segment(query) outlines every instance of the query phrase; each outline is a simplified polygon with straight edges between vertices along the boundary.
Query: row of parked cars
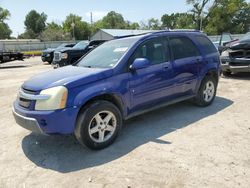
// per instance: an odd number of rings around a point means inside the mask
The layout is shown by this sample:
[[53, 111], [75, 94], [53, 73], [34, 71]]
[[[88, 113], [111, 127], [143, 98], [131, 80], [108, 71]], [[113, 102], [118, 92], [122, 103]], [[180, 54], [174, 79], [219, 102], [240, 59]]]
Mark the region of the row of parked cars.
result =
[[106, 41], [103, 40], [94, 40], [89, 42], [87, 41], [81, 41], [77, 43], [74, 43], [62, 44], [56, 48], [54, 49], [47, 49], [42, 52], [42, 56], [41, 57], [43, 62], [47, 62], [53, 65], [54, 68], [62, 67], [68, 65], [74, 64], [76, 62], [84, 55], [88, 52]]

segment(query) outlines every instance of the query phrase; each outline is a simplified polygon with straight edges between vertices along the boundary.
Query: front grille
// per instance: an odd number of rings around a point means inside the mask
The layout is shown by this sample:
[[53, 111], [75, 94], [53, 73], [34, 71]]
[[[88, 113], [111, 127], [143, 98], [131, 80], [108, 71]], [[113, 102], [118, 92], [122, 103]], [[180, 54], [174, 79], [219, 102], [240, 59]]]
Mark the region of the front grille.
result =
[[[19, 96], [18, 99], [18, 104], [23, 107], [25, 108], [29, 108], [32, 101], [33, 100], [26, 99]], [[20, 89], [25, 93], [34, 95], [37, 93], [35, 91], [29, 90], [22, 88]]]
[[228, 54], [230, 54], [230, 57], [235, 58], [250, 58], [250, 50], [239, 50], [235, 51], [232, 51]]
[[59, 52], [54, 52], [54, 61], [60, 61], [61, 59], [61, 53]]
[[231, 66], [249, 66], [250, 64], [250, 63], [241, 63], [237, 62], [233, 62], [228, 64]]

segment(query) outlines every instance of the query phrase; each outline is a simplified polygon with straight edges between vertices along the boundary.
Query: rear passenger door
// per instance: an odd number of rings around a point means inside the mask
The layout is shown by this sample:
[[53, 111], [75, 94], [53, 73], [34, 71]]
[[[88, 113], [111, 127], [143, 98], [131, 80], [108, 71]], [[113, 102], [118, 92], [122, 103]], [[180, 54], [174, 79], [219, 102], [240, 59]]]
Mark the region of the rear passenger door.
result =
[[191, 95], [194, 93], [196, 84], [198, 79], [198, 65], [202, 58], [199, 50], [193, 42], [192, 40], [185, 36], [170, 36], [169, 39], [172, 55], [172, 62], [175, 85], [175, 93], [179, 96]]

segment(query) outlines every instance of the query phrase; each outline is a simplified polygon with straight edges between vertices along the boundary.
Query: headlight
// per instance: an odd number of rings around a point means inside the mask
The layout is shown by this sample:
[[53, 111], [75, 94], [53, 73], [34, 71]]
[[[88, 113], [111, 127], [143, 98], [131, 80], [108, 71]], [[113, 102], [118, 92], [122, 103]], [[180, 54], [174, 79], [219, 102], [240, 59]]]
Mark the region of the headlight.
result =
[[50, 57], [50, 54], [49, 53], [45, 56]]
[[66, 53], [62, 53], [61, 56], [62, 59], [67, 59], [68, 58], [68, 54]]
[[226, 49], [226, 51], [223, 51], [221, 55], [221, 57], [229, 57], [229, 53]]
[[48, 95], [50, 96], [49, 99], [43, 100], [38, 100], [36, 101], [35, 110], [53, 110], [62, 109], [66, 107], [66, 104], [68, 95], [68, 91], [66, 87], [62, 86], [57, 86], [59, 87], [48, 88], [50, 89], [43, 90], [39, 93], [42, 95]]

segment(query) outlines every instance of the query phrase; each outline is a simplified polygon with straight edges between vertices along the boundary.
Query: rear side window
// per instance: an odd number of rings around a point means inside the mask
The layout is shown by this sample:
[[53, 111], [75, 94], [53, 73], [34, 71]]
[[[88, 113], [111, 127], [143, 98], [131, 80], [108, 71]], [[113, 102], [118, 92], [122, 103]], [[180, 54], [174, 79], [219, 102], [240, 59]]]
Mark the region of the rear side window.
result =
[[190, 57], [199, 56], [200, 54], [199, 50], [197, 48], [191, 40], [186, 37], [170, 37], [170, 43], [172, 50], [175, 61], [177, 59], [187, 58]]
[[210, 40], [203, 36], [197, 36], [195, 37], [198, 43], [203, 46], [205, 53], [205, 54], [209, 54], [217, 52], [217, 50], [214, 45]]

